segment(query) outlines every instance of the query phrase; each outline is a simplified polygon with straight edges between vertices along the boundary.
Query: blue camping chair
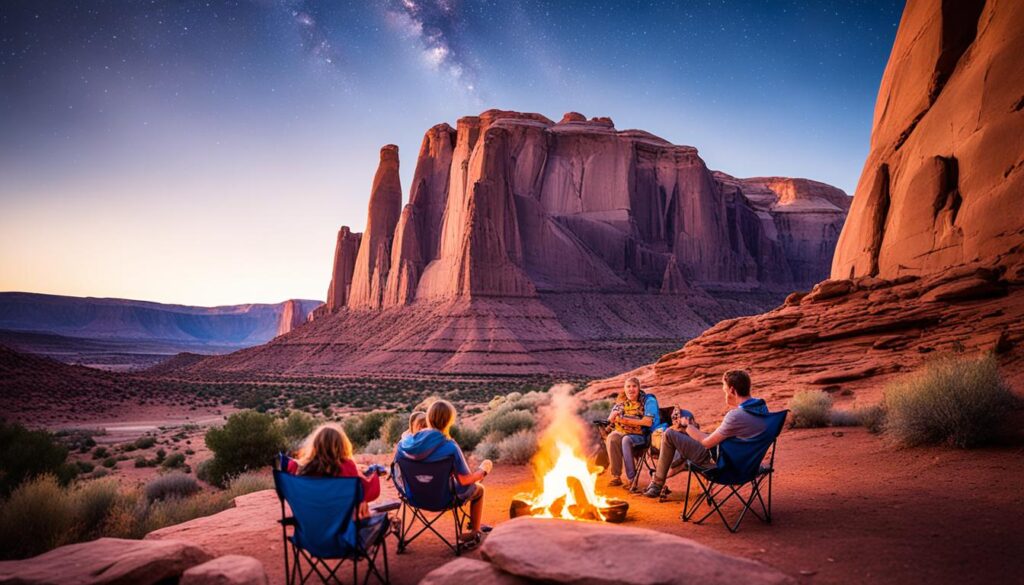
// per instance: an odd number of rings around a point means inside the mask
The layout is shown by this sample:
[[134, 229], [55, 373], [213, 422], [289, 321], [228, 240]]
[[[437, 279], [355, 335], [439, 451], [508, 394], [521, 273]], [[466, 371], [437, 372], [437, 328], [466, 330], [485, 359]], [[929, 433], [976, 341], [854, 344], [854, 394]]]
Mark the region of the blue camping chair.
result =
[[[759, 435], [750, 439], [729, 438], [720, 443], [714, 454], [716, 466], [706, 468], [687, 462], [688, 473], [686, 494], [684, 498], [684, 509], [681, 515], [682, 521], [690, 521], [702, 505], [706, 504], [709, 510], [694, 523], [699, 524], [716, 512], [730, 532], [737, 532], [745, 514], [749, 511], [765, 523], [771, 524], [772, 481], [776, 444], [789, 411], [784, 410], [762, 416], [768, 419], [766, 429]], [[722, 509], [734, 496], [742, 503], [742, 509], [735, 523], [730, 523]], [[701, 493], [692, 505], [689, 501], [691, 483], [695, 479]], [[750, 492], [745, 498], [741, 491], [748, 485]], [[760, 512], [753, 507], [756, 501], [760, 506]], [[769, 464], [763, 465], [767, 455]], [[719, 498], [724, 492], [728, 492], [724, 498]]]
[[[289, 585], [302, 584], [315, 575], [323, 582], [340, 581], [337, 573], [346, 561], [352, 561], [353, 583], [358, 583], [358, 562], [363, 560], [367, 561], [367, 571], [362, 583], [367, 583], [372, 574], [382, 583], [389, 583], [386, 538], [390, 525], [387, 514], [379, 514], [363, 521], [356, 521], [355, 513], [363, 497], [362, 484], [359, 478], [298, 476], [277, 469], [273, 471], [276, 491], [281, 503], [281, 519], [286, 581]], [[377, 556], [383, 552], [383, 575], [377, 565]], [[287, 457], [281, 456], [282, 468], [287, 469]], [[285, 501], [291, 510], [292, 516], [287, 515]], [[303, 570], [303, 561], [308, 568]]]
[[[468, 521], [469, 514], [462, 506], [467, 502], [458, 497], [454, 457], [447, 457], [435, 462], [416, 461], [402, 457], [396, 457], [391, 468], [391, 477], [402, 503], [401, 526], [399, 533], [398, 553], [402, 553], [411, 542], [428, 530], [432, 532], [459, 556], [463, 549], [462, 537], [464, 526]], [[455, 521], [455, 543], [451, 542], [436, 529], [434, 524], [450, 511]], [[417, 532], [412, 532], [418, 523], [422, 525]]]

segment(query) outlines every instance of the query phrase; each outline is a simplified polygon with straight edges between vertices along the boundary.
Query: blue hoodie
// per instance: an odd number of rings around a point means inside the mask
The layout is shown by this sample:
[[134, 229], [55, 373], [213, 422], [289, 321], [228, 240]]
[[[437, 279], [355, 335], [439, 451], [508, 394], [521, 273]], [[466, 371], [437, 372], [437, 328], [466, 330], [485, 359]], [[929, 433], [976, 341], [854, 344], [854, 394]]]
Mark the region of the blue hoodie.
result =
[[738, 407], [751, 414], [760, 415], [768, 415], [769, 413], [766, 403], [762, 398], [749, 398], [741, 403]]
[[415, 461], [435, 462], [448, 457], [454, 457], [456, 474], [467, 475], [471, 472], [461, 449], [455, 441], [447, 437], [439, 431], [434, 429], [425, 429], [402, 439], [398, 445], [398, 456]]

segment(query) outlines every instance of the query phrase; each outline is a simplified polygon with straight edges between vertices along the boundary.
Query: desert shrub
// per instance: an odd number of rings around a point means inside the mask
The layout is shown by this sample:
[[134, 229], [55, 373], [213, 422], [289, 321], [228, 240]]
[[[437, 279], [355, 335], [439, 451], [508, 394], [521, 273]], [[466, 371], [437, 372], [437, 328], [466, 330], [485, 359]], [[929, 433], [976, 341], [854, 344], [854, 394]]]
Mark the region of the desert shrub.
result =
[[861, 419], [856, 410], [852, 410], [832, 409], [829, 414], [829, 425], [835, 427], [850, 427], [861, 426], [862, 422]]
[[46, 474], [38, 476], [23, 483], [11, 493], [0, 509], [0, 555], [6, 559], [23, 558], [36, 555], [68, 542], [75, 522], [74, 506], [66, 491], [61, 486], [53, 475]]
[[90, 475], [91, 478], [96, 479], [107, 477], [110, 473], [110, 469], [103, 467], [97, 467]]
[[134, 443], [135, 449], [148, 449], [153, 447], [156, 443], [156, 438], [151, 436], [147, 436], [139, 437]]
[[109, 469], [115, 467], [117, 463], [117, 459], [113, 457], [108, 457], [102, 461], [102, 466]]
[[393, 448], [381, 439], [371, 439], [361, 450], [362, 454], [375, 455], [386, 454], [391, 452]]
[[29, 430], [17, 423], [11, 424], [0, 421], [0, 496], [5, 496], [24, 481], [45, 474], [52, 474], [61, 484], [67, 484], [79, 471], [76, 466], [65, 464], [68, 450], [58, 442], [51, 433], [40, 430]]
[[227, 502], [231, 502], [235, 498], [250, 493], [274, 488], [273, 480], [270, 476], [256, 472], [245, 472], [233, 478], [224, 493]]
[[176, 452], [169, 455], [160, 465], [165, 469], [172, 469], [184, 467], [185, 463], [185, 455], [181, 453]]
[[962, 448], [969, 448], [986, 444], [994, 438], [1006, 416], [1017, 404], [1008, 386], [999, 374], [997, 362], [991, 354], [975, 358], [957, 357], [941, 358], [926, 364], [921, 370], [904, 376], [890, 383], [884, 391], [885, 429], [900, 445], [909, 446], [943, 443]]
[[362, 415], [354, 415], [347, 417], [343, 423], [343, 427], [347, 435], [355, 448], [360, 449], [370, 441], [379, 437], [381, 432], [381, 429], [385, 422], [391, 415], [385, 412], [379, 411], [367, 413]]
[[520, 431], [532, 429], [536, 423], [536, 418], [533, 413], [525, 410], [510, 410], [503, 406], [487, 414], [480, 425], [479, 430], [482, 435], [496, 433], [502, 437], [510, 436]]
[[93, 463], [86, 461], [77, 461], [75, 464], [78, 468], [79, 473], [89, 473], [93, 471], [95, 467]]
[[212, 428], [206, 432], [206, 444], [214, 454], [213, 461], [206, 470], [210, 483], [222, 486], [230, 476], [269, 465], [276, 454], [285, 448], [285, 439], [279, 427], [270, 415], [249, 410], [232, 414], [224, 426]]
[[609, 400], [597, 400], [586, 405], [580, 413], [580, 417], [587, 422], [598, 420], [606, 420], [610, 413], [613, 402]]
[[93, 459], [97, 460], [104, 459], [108, 456], [109, 452], [107, 448], [103, 446], [100, 446], [95, 448], [92, 455]]
[[76, 525], [78, 538], [84, 540], [96, 538], [102, 535], [108, 521], [112, 515], [118, 502], [119, 494], [118, 485], [115, 480], [102, 480], [85, 483], [71, 494], [75, 515]]
[[859, 421], [859, 424], [868, 430], [873, 433], [879, 433], [883, 431], [886, 418], [885, 410], [880, 403], [875, 405], [860, 407], [854, 411]]
[[472, 452], [480, 441], [483, 434], [477, 430], [467, 426], [454, 425], [450, 430], [451, 436], [464, 452]]
[[167, 453], [165, 449], [161, 448], [156, 451], [155, 456], [156, 463], [159, 464], [163, 462], [166, 457]]
[[207, 459], [198, 463], [195, 469], [196, 473], [196, 477], [200, 480], [208, 483], [212, 483], [212, 473], [215, 469], [215, 465], [212, 459]]
[[292, 411], [284, 420], [282, 424], [282, 431], [286, 439], [294, 446], [295, 446], [312, 432], [316, 426], [316, 420], [311, 416], [301, 411]]
[[504, 463], [517, 464], [525, 464], [530, 460], [536, 451], [537, 447], [537, 438], [536, 433], [531, 430], [521, 430], [502, 439], [497, 445], [497, 449], [499, 453], [499, 460]]
[[147, 506], [139, 521], [141, 525], [136, 531], [144, 534], [168, 526], [182, 523], [197, 518], [214, 514], [230, 507], [230, 501], [225, 500], [223, 493], [209, 492], [203, 492], [190, 497], [178, 498], [171, 498], [152, 502]]
[[498, 447], [500, 439], [494, 435], [489, 435], [481, 440], [476, 447], [473, 453], [476, 458], [481, 460], [485, 459], [498, 460], [500, 459], [500, 451]]
[[172, 498], [182, 498], [190, 496], [199, 491], [199, 486], [195, 478], [187, 474], [175, 472], [155, 478], [148, 483], [145, 488], [146, 499], [150, 502]]
[[392, 446], [398, 443], [401, 438], [403, 433], [408, 429], [408, 424], [410, 413], [404, 413], [390, 416], [382, 425], [380, 437], [385, 443]]
[[830, 414], [832, 406], [832, 398], [826, 393], [819, 390], [799, 391], [791, 400], [789, 405], [790, 411], [790, 425], [797, 428], [815, 428], [827, 426], [830, 421]]

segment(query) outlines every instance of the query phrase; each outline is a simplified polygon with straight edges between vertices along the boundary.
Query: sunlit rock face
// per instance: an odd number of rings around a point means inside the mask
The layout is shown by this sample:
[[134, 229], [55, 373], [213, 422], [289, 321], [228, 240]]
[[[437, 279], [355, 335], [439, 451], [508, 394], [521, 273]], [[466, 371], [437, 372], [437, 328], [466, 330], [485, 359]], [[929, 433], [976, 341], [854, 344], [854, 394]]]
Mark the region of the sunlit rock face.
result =
[[[589, 394], [601, 398], [620, 387], [624, 376], [637, 375], [662, 398], [694, 401], [705, 395], [717, 401], [721, 374], [727, 368], [747, 368], [765, 397], [787, 399], [801, 389], [823, 389], [839, 397], [853, 396], [859, 404], [880, 399], [886, 380], [915, 369], [936, 356], [994, 353], [1004, 376], [1015, 388], [1024, 382], [1024, 116], [1024, 3], [1004, 0], [972, 1], [911, 0], [907, 5], [879, 91], [870, 151], [834, 255], [831, 279], [816, 284], [808, 294], [791, 294], [782, 306], [763, 314], [720, 322], [678, 350], [632, 372], [591, 384]], [[755, 207], [772, 206], [791, 270], [802, 276], [814, 274], [814, 254], [825, 251], [824, 238], [833, 225], [815, 218], [818, 209], [846, 204], [830, 187], [799, 180], [777, 179], [734, 180], [720, 176], [722, 183], [738, 186]], [[784, 208], [804, 211], [791, 215], [777, 213]], [[752, 183], [771, 191], [754, 191]]]
[[938, 0], [913, 0], [907, 4], [876, 102], [870, 152], [857, 187], [850, 218], [839, 241], [832, 267], [832, 277], [924, 275], [958, 264], [993, 258], [1020, 244], [1024, 230], [1024, 59], [1024, 4], [1010, 0], [942, 2]]
[[257, 351], [201, 363], [198, 368], [276, 370], [295, 368], [325, 372], [392, 372], [474, 374], [610, 373], [639, 363], [658, 349], [695, 335], [718, 320], [774, 307], [791, 290], [808, 286], [827, 276], [831, 255], [847, 211], [849, 198], [839, 189], [804, 179], [772, 178], [741, 179], [709, 170], [694, 147], [676, 145], [641, 130], [617, 130], [612, 120], [567, 113], [558, 124], [539, 114], [491, 110], [430, 128], [422, 140], [407, 203], [402, 207], [397, 147], [385, 145], [371, 190], [367, 225], [361, 236], [345, 228], [339, 233], [327, 303], [308, 325]]

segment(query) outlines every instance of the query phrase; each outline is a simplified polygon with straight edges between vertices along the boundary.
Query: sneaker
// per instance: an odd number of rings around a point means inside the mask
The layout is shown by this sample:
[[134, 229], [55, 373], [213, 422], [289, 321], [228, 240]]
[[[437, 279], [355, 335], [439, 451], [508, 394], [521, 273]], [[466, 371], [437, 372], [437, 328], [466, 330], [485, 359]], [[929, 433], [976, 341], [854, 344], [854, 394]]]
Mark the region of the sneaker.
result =
[[614, 477], [609, 481], [608, 485], [611, 487], [618, 486], [622, 486], [623, 482], [621, 478], [619, 477]]
[[656, 483], [652, 481], [642, 495], [649, 498], [660, 498], [662, 494], [663, 486]]

